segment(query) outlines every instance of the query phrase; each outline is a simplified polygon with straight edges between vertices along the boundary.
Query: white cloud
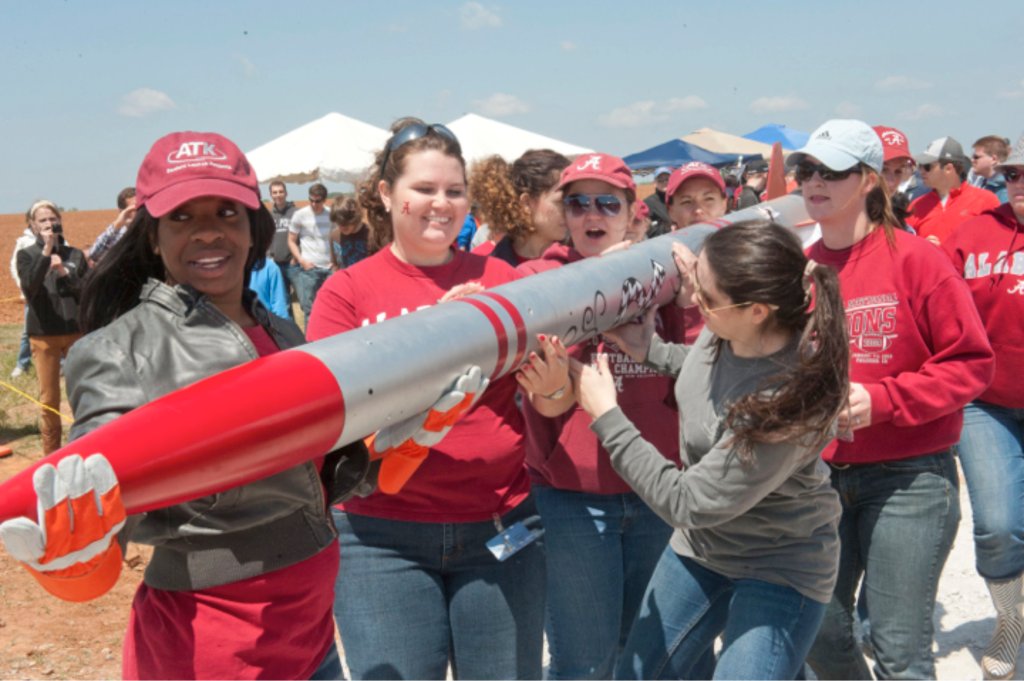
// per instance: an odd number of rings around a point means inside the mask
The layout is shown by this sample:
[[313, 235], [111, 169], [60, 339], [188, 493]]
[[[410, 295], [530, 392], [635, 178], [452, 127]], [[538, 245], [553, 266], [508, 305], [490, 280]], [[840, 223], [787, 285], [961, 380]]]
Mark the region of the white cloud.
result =
[[485, 115], [495, 117], [500, 117], [529, 112], [530, 106], [514, 95], [503, 93], [496, 93], [483, 100], [476, 100], [473, 105]]
[[1020, 80], [1018, 89], [1008, 90], [1004, 90], [997, 93], [996, 97], [1000, 99], [1020, 99], [1024, 98], [1024, 80]]
[[844, 118], [856, 118], [860, 116], [862, 112], [862, 107], [854, 103], [847, 101], [842, 101], [835, 108], [835, 114]]
[[241, 66], [245, 76], [249, 78], [255, 77], [258, 73], [258, 70], [254, 64], [244, 55], [238, 54], [234, 56]]
[[121, 115], [132, 117], [142, 117], [154, 113], [175, 108], [176, 104], [166, 93], [148, 88], [140, 88], [123, 95], [117, 110]]
[[899, 114], [899, 118], [910, 121], [916, 121], [931, 118], [938, 118], [946, 115], [946, 110], [942, 107], [934, 104], [924, 103], [913, 109]]
[[754, 113], [761, 114], [785, 112], [808, 109], [808, 103], [804, 100], [795, 96], [773, 96], [769, 97], [761, 97], [752, 101], [750, 105], [750, 110]]
[[620, 107], [598, 117], [598, 122], [605, 127], [614, 128], [633, 128], [662, 123], [670, 121], [672, 114], [708, 108], [708, 103], [698, 96], [691, 95], [684, 97], [672, 98], [663, 102], [652, 100], [638, 101], [624, 107]]
[[926, 90], [933, 86], [930, 82], [908, 76], [900, 75], [890, 75], [878, 81], [874, 84], [875, 89], [882, 92], [891, 92], [914, 91]]
[[560, 43], [560, 48], [565, 52], [569, 52], [573, 51], [577, 49], [577, 45], [573, 42], [568, 40], [565, 40]]
[[474, 30], [484, 28], [496, 28], [502, 26], [502, 21], [499, 15], [492, 9], [485, 8], [480, 2], [471, 1], [462, 5], [460, 9], [460, 17], [462, 28], [469, 30]]
[[678, 97], [670, 98], [662, 107], [665, 112], [669, 113], [693, 111], [708, 108], [707, 102], [700, 97], [695, 95], [689, 95], [681, 98]]

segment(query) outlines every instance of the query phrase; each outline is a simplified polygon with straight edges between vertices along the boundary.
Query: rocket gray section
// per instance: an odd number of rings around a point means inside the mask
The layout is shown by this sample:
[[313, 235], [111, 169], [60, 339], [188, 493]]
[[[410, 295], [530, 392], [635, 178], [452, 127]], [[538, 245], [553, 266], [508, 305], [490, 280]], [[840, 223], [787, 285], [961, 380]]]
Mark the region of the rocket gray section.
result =
[[289, 352], [308, 352], [326, 365], [338, 382], [344, 401], [344, 427], [336, 446], [345, 445], [429, 408], [467, 368], [475, 364], [494, 379], [515, 370], [530, 351], [537, 349], [537, 334], [556, 335], [570, 346], [630, 320], [649, 308], [670, 302], [680, 283], [669, 245], [678, 240], [698, 252], [705, 237], [718, 227], [747, 219], [770, 217], [791, 229], [808, 221], [803, 201], [799, 196], [787, 196], [724, 217], [711, 224], [696, 225], [630, 246], [624, 250], [544, 272], [476, 294], [320, 340]]

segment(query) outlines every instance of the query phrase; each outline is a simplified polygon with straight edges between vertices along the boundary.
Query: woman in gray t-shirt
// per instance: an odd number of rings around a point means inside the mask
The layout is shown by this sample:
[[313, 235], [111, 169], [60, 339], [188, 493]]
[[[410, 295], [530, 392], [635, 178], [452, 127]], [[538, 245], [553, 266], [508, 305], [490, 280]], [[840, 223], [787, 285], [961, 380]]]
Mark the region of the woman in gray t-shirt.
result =
[[[693, 346], [667, 344], [655, 335], [651, 310], [640, 323], [613, 330], [618, 345], [657, 370], [676, 377], [675, 393], [679, 405], [682, 469], [678, 469], [649, 445], [617, 406], [615, 389], [604, 356], [595, 365], [578, 368], [579, 398], [615, 468], [654, 511], [677, 529], [654, 573], [616, 671], [616, 678], [795, 678], [816, 635], [835, 583], [839, 547], [836, 529], [841, 507], [819, 452], [834, 435], [834, 423], [847, 393], [848, 340], [836, 273], [807, 259], [796, 236], [775, 224], [755, 220], [726, 227], [709, 236], [698, 259], [681, 244], [672, 245], [684, 284], [675, 302], [698, 304], [707, 326]], [[713, 644], [720, 634], [724, 642], [716, 660]]]

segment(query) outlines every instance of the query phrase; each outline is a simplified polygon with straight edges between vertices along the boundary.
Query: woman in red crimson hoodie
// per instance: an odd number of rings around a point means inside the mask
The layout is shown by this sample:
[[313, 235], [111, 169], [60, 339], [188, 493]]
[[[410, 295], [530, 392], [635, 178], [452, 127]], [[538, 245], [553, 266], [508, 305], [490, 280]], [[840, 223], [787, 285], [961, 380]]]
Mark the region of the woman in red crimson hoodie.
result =
[[790, 156], [810, 218], [821, 224], [822, 240], [809, 248], [809, 257], [838, 270], [851, 344], [849, 405], [838, 421], [845, 434], [823, 453], [842, 503], [840, 567], [836, 589], [808, 661], [820, 678], [871, 679], [871, 675], [853, 635], [853, 601], [863, 577], [876, 678], [934, 678], [932, 618], [939, 576], [953, 542], [959, 520], [958, 479], [952, 448], [959, 438], [963, 406], [983, 393], [993, 375], [993, 355], [969, 291], [940, 249], [899, 229], [882, 179], [883, 149], [878, 135], [862, 121], [832, 120], [817, 128], [804, 148]]
[[1008, 202], [960, 225], [942, 245], [966, 281], [981, 316], [996, 357], [996, 375], [990, 387], [964, 409], [964, 426], [958, 449], [972, 504], [977, 571], [985, 579], [997, 613], [996, 630], [981, 662], [987, 679], [1013, 678], [1016, 670], [1016, 661], [1024, 630], [1024, 619], [1021, 612], [1024, 563], [1024, 421], [1024, 393], [1019, 386], [1024, 364], [1024, 283], [1024, 135], [1009, 158], [999, 166], [1007, 181]]
[[[542, 541], [534, 541], [498, 560], [487, 545], [500, 531], [537, 516], [524, 463], [522, 416], [515, 405], [516, 379], [508, 376], [493, 381], [475, 404], [431, 450], [398, 495], [374, 494], [333, 510], [343, 556], [336, 585], [335, 616], [352, 678], [444, 679], [450, 664], [456, 678], [540, 678], [542, 671], [544, 556]], [[469, 208], [464, 160], [458, 140], [446, 127], [409, 118], [397, 121], [366, 182], [360, 186], [360, 204], [368, 210], [373, 255], [333, 275], [318, 292], [306, 334], [311, 341], [432, 306], [467, 284], [491, 288], [519, 277], [511, 265], [499, 259], [468, 253], [452, 248]], [[568, 381], [567, 366], [547, 384], [540, 375], [536, 387], [547, 393]], [[557, 349], [548, 341], [540, 343], [546, 354]]]
[[[533, 393], [523, 402], [527, 429], [527, 462], [533, 478], [533, 492], [544, 523], [548, 578], [546, 627], [550, 654], [549, 678], [611, 678], [619, 649], [624, 643], [651, 575], [671, 536], [671, 528], [661, 520], [614, 470], [590, 427], [591, 419], [577, 402], [569, 383], [548, 395]], [[540, 259], [520, 265], [520, 272], [539, 272], [595, 256], [624, 241], [635, 213], [636, 197], [631, 171], [619, 158], [603, 154], [583, 154], [564, 170], [556, 189], [561, 191], [572, 245], [553, 244]], [[626, 353], [599, 336], [570, 348], [571, 358], [589, 364], [598, 352], [608, 353], [624, 411], [656, 448], [672, 461], [679, 461], [678, 424], [672, 381], [630, 358]], [[676, 342], [683, 340], [672, 324], [679, 317], [659, 315], [658, 328]]]

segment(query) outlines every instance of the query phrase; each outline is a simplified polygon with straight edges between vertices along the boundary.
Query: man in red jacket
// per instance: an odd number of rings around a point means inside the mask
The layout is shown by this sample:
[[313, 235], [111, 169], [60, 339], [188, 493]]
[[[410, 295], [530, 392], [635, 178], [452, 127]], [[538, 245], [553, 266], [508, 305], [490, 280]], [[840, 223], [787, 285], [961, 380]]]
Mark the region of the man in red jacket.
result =
[[931, 142], [923, 153], [915, 157], [922, 180], [932, 191], [914, 200], [908, 208], [909, 214], [905, 222], [921, 235], [938, 246], [956, 226], [970, 218], [999, 205], [999, 201], [994, 194], [970, 185], [965, 180], [971, 161], [964, 153], [961, 144], [951, 137], [943, 137]]

